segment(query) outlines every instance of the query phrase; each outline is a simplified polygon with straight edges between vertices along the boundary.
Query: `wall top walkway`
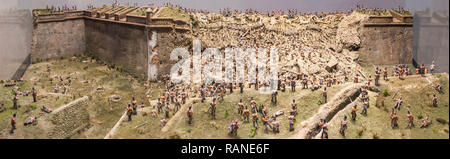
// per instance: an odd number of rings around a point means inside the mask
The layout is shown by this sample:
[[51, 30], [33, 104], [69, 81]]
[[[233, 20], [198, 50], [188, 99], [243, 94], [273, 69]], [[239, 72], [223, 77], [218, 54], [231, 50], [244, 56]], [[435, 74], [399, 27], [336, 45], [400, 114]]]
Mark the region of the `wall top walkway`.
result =
[[155, 17], [150, 20], [152, 20], [151, 24], [144, 24], [147, 20], [145, 16], [127, 15], [123, 18], [135, 18], [140, 19], [140, 22], [123, 20], [124, 19], [114, 19], [114, 17], [104, 18], [106, 17], [96, 17], [95, 13], [99, 11], [93, 11], [81, 10], [79, 11], [72, 11], [53, 13], [45, 13], [33, 12], [34, 23], [44, 23], [64, 21], [69, 20], [82, 19], [86, 19], [104, 21], [114, 23], [124, 24], [144, 27], [155, 28], [161, 28], [178, 30], [187, 31], [191, 30], [190, 25], [186, 22], [181, 20], [170, 18], [165, 17], [163, 18], [159, 17]]

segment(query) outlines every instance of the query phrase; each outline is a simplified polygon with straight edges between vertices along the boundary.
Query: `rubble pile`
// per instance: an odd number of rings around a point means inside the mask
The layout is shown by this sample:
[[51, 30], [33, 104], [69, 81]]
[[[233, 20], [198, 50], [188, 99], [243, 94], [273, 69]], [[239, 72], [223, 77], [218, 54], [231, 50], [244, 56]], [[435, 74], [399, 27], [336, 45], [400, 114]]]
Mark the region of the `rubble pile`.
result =
[[343, 81], [345, 75], [351, 77], [359, 73], [358, 54], [357, 52], [360, 47], [360, 41], [358, 33], [361, 22], [368, 16], [355, 12], [350, 14], [344, 13], [312, 15], [297, 15], [291, 18], [287, 14], [270, 16], [265, 14], [246, 14], [242, 13], [226, 16], [216, 13], [191, 13], [191, 17], [197, 20], [196, 25], [193, 25], [192, 38], [202, 40], [202, 48], [218, 48], [223, 51], [226, 48], [270, 48], [274, 47], [278, 49], [279, 59], [279, 71], [282, 75], [287, 76], [305, 74], [311, 77], [319, 76], [325, 78], [338, 78], [338, 80]]

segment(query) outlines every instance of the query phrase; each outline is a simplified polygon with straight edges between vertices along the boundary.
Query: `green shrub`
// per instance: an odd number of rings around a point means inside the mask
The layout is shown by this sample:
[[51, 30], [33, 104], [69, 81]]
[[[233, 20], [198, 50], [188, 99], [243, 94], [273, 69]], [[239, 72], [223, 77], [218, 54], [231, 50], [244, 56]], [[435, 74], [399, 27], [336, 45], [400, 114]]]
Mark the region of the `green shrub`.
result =
[[229, 115], [227, 110], [225, 110], [225, 114], [224, 115], [226, 119], [228, 116]]
[[261, 112], [262, 112], [263, 107], [262, 103], [261, 105], [259, 105], [258, 111]]
[[250, 137], [254, 137], [256, 134], [256, 128], [251, 128], [250, 131], [249, 135]]
[[41, 59], [40, 58], [36, 58], [36, 63], [40, 63], [41, 61]]
[[34, 110], [38, 109], [37, 108], [37, 104], [33, 104], [32, 106], [31, 104], [31, 108]]
[[439, 74], [438, 72], [436, 75], [437, 78], [440, 78], [441, 76], [440, 72]]
[[391, 96], [390, 95], [387, 89], [384, 89], [383, 94], [385, 97], [387, 96]]
[[423, 119], [423, 115], [421, 113], [418, 115], [418, 119]]
[[320, 105], [324, 103], [320, 100], [322, 99], [318, 99], [317, 104]]

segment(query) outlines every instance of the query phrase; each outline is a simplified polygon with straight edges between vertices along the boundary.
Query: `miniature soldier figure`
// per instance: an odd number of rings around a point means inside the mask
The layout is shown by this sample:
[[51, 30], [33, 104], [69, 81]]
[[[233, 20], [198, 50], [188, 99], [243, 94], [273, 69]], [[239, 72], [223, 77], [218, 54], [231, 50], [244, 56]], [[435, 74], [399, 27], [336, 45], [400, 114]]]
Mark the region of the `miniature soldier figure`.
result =
[[294, 130], [295, 118], [295, 116], [291, 115], [288, 117], [289, 121], [289, 130], [292, 131]]
[[348, 128], [347, 123], [347, 117], [348, 116], [344, 115], [344, 119], [341, 123], [341, 126], [340, 131], [341, 135], [345, 137], [345, 130]]
[[424, 128], [428, 127], [429, 124], [431, 124], [431, 120], [429, 120], [429, 116], [427, 115], [424, 116], [426, 117], [422, 120], [422, 124], [420, 128]]
[[414, 127], [414, 123], [413, 120], [414, 122], [414, 117], [412, 113], [410, 111], [408, 107], [407, 119], [408, 117], [408, 124], [407, 128], [410, 128]]
[[229, 83], [230, 94], [234, 93], [233, 92], [233, 83]]
[[367, 115], [367, 111], [368, 105], [367, 107], [366, 101], [363, 105], [363, 109], [361, 113], [361, 114], [366, 115]]
[[292, 78], [291, 82], [291, 86], [292, 92], [295, 92], [296, 83], [295, 78]]
[[163, 118], [160, 120], [161, 124], [160, 126], [163, 127], [167, 124], [167, 120], [164, 118]]
[[402, 97], [401, 97], [397, 99], [396, 102], [395, 107], [394, 108], [398, 109], [399, 111], [402, 104], [403, 100], [402, 102]]
[[249, 122], [249, 117], [250, 111], [249, 111], [247, 106], [245, 106], [245, 109], [243, 111], [243, 117], [246, 122]]
[[11, 124], [12, 128], [10, 132], [12, 134], [13, 134], [15, 129], [16, 129], [16, 114], [18, 113], [14, 113], [12, 118], [11, 119]]
[[351, 113], [352, 115], [352, 120], [355, 121], [356, 119], [356, 112], [358, 109], [357, 110], [357, 105], [354, 105]]
[[33, 102], [37, 102], [37, 92], [35, 88], [33, 86], [32, 90]]
[[229, 127], [230, 131], [229, 133], [232, 135], [238, 136], [237, 135], [237, 131], [239, 127], [239, 125], [238, 120], [235, 120], [235, 121], [231, 123]]
[[358, 83], [358, 81], [359, 75], [357, 73], [356, 76], [354, 78], [354, 83]]
[[243, 83], [239, 83], [240, 91], [240, 93], [243, 93]]
[[291, 104], [292, 112], [291, 110], [291, 115], [292, 115], [296, 116], [297, 114], [297, 105], [294, 98]]
[[162, 107], [162, 103], [160, 98], [158, 98], [157, 109], [158, 107], [158, 113], [161, 113]]
[[328, 135], [327, 131], [328, 133], [327, 123], [325, 119], [323, 121], [322, 130], [321, 139], [324, 139], [325, 136], [325, 139], [328, 139]]
[[384, 71], [383, 80], [385, 80], [386, 81], [388, 76], [387, 67], [385, 67], [383, 73]]
[[327, 92], [326, 88], [328, 87], [324, 87], [323, 94], [324, 99], [324, 103], [327, 103]]
[[188, 124], [191, 125], [192, 123], [193, 116], [194, 112], [192, 108], [192, 105], [190, 105], [187, 112], [188, 120]]
[[272, 96], [271, 101], [273, 104], [277, 104], [277, 97], [278, 93], [279, 92], [275, 91], [273, 92], [271, 98]]
[[205, 89], [201, 89], [201, 101], [203, 104], [206, 98], [206, 94]]
[[436, 94], [433, 94], [433, 97], [432, 102], [434, 107], [437, 107], [437, 98]]
[[132, 98], [132, 102], [131, 105], [132, 103], [133, 115], [137, 115], [137, 102], [133, 96]]
[[14, 109], [18, 109], [18, 104], [17, 103], [18, 99], [17, 94], [16, 94], [13, 99], [13, 107]]
[[252, 114], [252, 118], [253, 126], [256, 128], [258, 128], [258, 123], [257, 125], [258, 120], [258, 116], [257, 112], [256, 112]]
[[242, 115], [244, 107], [244, 103], [243, 105], [242, 100], [241, 98], [240, 101], [238, 104], [238, 114], [241, 115]]
[[379, 72], [378, 68], [376, 68], [375, 75], [375, 86], [379, 86], [380, 70]]
[[127, 111], [128, 121], [131, 121], [132, 119], [132, 117], [133, 109], [132, 109], [130, 104], [128, 104]]
[[169, 118], [169, 116], [170, 110], [169, 105], [167, 105], [164, 107], [165, 117], [168, 118]]
[[177, 112], [181, 106], [181, 103], [179, 98], [176, 98], [174, 110], [175, 108]]
[[274, 133], [279, 133], [280, 132], [279, 127], [280, 126], [279, 122], [275, 121], [277, 120], [275, 118], [272, 122], [272, 129]]
[[209, 110], [211, 111], [211, 115], [215, 118], [216, 105], [217, 103], [216, 102], [216, 98], [213, 98], [213, 100], [210, 104]]
[[434, 73], [435, 63], [434, 65], [434, 60], [433, 60], [431, 65], [430, 66], [430, 73], [433, 74]]
[[186, 103], [186, 99], [188, 95], [187, 96], [187, 92], [183, 89], [182, 96], [182, 104], [185, 104]]
[[393, 107], [391, 114], [390, 112], [391, 123], [391, 127], [394, 128], [398, 127], [398, 117], [396, 113], [394, 108]]

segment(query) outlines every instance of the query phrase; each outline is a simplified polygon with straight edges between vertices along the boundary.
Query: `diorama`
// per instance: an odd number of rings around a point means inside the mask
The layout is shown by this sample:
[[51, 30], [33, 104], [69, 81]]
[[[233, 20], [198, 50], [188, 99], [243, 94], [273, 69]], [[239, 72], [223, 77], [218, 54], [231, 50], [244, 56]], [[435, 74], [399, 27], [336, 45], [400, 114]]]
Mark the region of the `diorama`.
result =
[[[1, 56], [0, 64], [4, 67], [0, 76], [0, 139], [222, 139], [449, 139], [448, 1], [443, 1], [447, 6], [446, 10], [431, 9], [411, 11], [404, 6], [393, 6], [384, 8], [367, 6], [363, 3], [355, 3], [344, 10], [308, 12], [295, 7], [267, 10], [226, 8], [218, 10], [191, 8], [178, 4], [163, 3], [157, 4], [108, 1], [104, 4], [82, 6], [61, 4], [35, 8], [28, 11], [18, 10], [0, 14]], [[29, 31], [13, 34], [24, 26], [29, 26]]]

